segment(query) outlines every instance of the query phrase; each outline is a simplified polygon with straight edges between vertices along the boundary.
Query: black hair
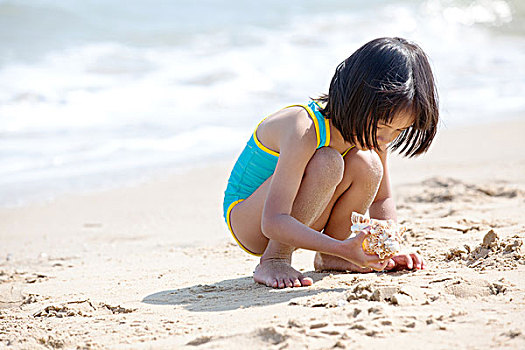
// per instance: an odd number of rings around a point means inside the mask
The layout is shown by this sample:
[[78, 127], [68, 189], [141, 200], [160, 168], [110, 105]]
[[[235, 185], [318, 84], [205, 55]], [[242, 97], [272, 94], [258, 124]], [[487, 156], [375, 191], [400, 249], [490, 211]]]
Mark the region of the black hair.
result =
[[414, 123], [400, 134], [388, 147], [398, 151], [405, 156], [413, 157], [427, 151], [436, 134], [439, 120], [438, 95], [431, 68], [426, 55], [418, 45], [401, 38], [394, 38], [378, 38], [367, 43], [345, 60], [339, 64], [331, 81], [328, 94], [320, 96], [316, 101], [325, 103], [321, 111], [341, 133], [346, 142], [358, 143], [367, 148], [379, 148], [376, 138], [377, 122], [389, 123], [400, 111], [414, 116]]

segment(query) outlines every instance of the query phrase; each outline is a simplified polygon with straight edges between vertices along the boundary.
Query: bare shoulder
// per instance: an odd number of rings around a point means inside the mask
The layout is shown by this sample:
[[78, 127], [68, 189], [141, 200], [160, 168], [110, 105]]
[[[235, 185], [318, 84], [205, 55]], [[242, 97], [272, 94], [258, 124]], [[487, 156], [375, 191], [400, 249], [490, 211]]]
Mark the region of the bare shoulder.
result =
[[[290, 214], [296, 196], [302, 181], [306, 167], [316, 150], [317, 143], [315, 127], [306, 110], [300, 107], [289, 107], [268, 117], [260, 126], [261, 133], [257, 133], [262, 143], [274, 142], [271, 147], [279, 147], [279, 158], [272, 179], [265, 204], [263, 216], [267, 218], [282, 213]], [[262, 221], [269, 222], [266, 218]]]
[[283, 109], [269, 116], [262, 122], [257, 131], [257, 136], [260, 142], [267, 147], [279, 153], [285, 151], [291, 147], [297, 151], [306, 150], [310, 149], [315, 150], [317, 142], [315, 126], [307, 111], [303, 107], [296, 106]]

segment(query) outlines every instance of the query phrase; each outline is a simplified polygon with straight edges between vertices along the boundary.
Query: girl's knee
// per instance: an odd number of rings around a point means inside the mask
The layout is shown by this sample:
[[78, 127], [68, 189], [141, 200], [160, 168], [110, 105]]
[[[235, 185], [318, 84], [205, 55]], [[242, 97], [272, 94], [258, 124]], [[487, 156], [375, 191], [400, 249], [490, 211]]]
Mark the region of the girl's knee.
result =
[[378, 154], [374, 151], [358, 151], [348, 155], [345, 158], [344, 182], [348, 182], [348, 184], [357, 181], [375, 185], [381, 182], [383, 175], [383, 166]]
[[305, 171], [305, 175], [312, 175], [319, 179], [319, 181], [329, 186], [335, 186], [340, 183], [343, 177], [345, 164], [343, 158], [339, 152], [332, 148], [328, 147], [322, 147], [316, 151], [307, 166]]

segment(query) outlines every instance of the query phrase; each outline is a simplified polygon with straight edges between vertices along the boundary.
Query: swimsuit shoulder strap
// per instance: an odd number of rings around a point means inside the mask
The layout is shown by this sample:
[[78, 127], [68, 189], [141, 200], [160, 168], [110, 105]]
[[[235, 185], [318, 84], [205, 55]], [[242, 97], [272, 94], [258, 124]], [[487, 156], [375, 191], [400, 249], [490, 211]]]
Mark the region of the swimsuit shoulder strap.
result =
[[313, 121], [315, 127], [317, 139], [317, 148], [320, 148], [324, 146], [328, 146], [330, 142], [330, 131], [328, 119], [325, 119], [319, 110], [319, 106], [313, 101], [309, 101], [308, 105], [299, 104], [291, 105], [284, 108], [295, 107], [301, 107], [306, 110]]

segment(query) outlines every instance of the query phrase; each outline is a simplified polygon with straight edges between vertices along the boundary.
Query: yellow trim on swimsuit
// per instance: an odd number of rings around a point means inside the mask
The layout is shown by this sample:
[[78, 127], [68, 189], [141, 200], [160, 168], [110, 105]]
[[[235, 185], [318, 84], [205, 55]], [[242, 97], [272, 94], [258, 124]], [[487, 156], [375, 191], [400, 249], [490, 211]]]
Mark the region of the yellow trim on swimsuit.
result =
[[257, 132], [258, 128], [261, 124], [266, 118], [264, 118], [257, 126], [254, 131], [253, 136], [255, 142], [258, 147], [265, 152], [275, 156], [279, 157], [279, 153], [272, 150], [268, 148], [261, 143], [257, 137]]
[[325, 121], [326, 139], [325, 145], [324, 146], [328, 147], [330, 143], [330, 129], [329, 120], [327, 119], [323, 120]]
[[[330, 130], [329, 119], [323, 117], [324, 119], [325, 126], [325, 130], [326, 138], [324, 146], [329, 147], [330, 141]], [[321, 104], [316, 101], [312, 101], [320, 108], [324, 108]], [[318, 145], [319, 147], [319, 143], [318, 141]], [[313, 116], [312, 117], [313, 119]]]
[[[329, 119], [326, 119], [325, 117], [325, 121], [326, 139], [325, 146], [327, 146], [328, 147], [330, 143], [330, 130]], [[318, 107], [323, 108], [324, 108], [326, 104], [325, 103], [321, 104], [317, 101], [314, 101], [314, 102]], [[342, 155], [344, 157], [354, 146], [352, 146], [346, 150]]]
[[308, 112], [312, 118], [315, 126], [316, 135], [317, 139], [317, 144], [316, 148], [320, 146], [321, 139], [320, 136], [319, 129], [319, 125], [318, 121], [316, 117], [310, 114], [309, 109], [307, 109]]
[[226, 218], [228, 227], [232, 236], [241, 249], [242, 249], [249, 254], [259, 257], [263, 255], [261, 254], [257, 254], [252, 252], [243, 246], [243, 244], [238, 240], [233, 231], [230, 221], [230, 216], [231, 212], [235, 205], [236, 205], [244, 200], [245, 199], [241, 199], [236, 201], [231, 204], [230, 205], [227, 211]]
[[347, 153], [353, 148], [355, 147], [355, 145], [350, 147], [342, 154], [343, 159]]

